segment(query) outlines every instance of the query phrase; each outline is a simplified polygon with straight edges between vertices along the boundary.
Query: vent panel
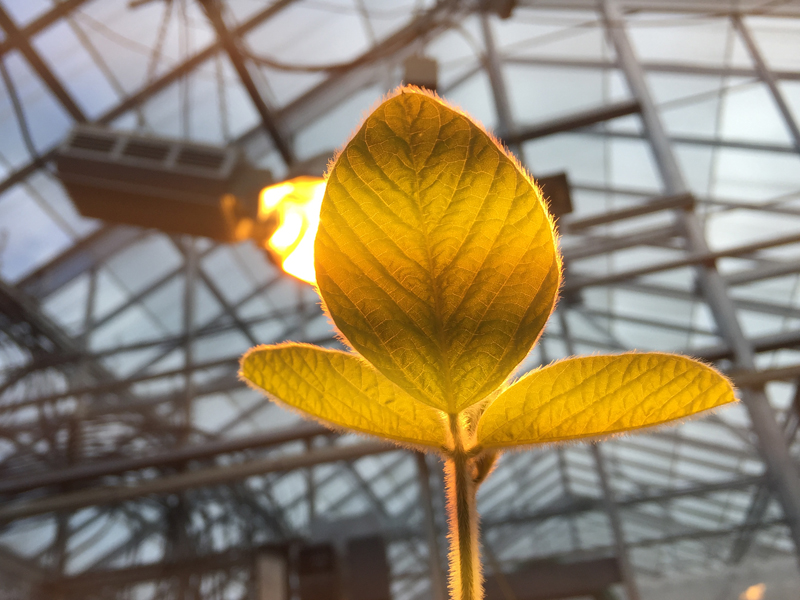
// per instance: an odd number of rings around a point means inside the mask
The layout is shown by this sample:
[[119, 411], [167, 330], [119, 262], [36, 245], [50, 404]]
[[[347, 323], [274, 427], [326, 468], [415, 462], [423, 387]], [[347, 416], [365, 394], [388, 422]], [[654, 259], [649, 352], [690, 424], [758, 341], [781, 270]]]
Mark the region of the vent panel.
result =
[[159, 162], [164, 160], [167, 156], [171, 147], [165, 144], [154, 142], [147, 142], [136, 140], [128, 143], [123, 151], [123, 156]]
[[104, 153], [108, 153], [113, 147], [116, 141], [116, 138], [88, 133], [79, 133], [73, 137], [70, 143], [70, 147], [75, 149], [86, 150]]
[[226, 156], [225, 153], [212, 150], [202, 150], [190, 148], [183, 148], [180, 153], [177, 160], [177, 164], [183, 166], [196, 167], [200, 167], [212, 169], [218, 169], [222, 166]]

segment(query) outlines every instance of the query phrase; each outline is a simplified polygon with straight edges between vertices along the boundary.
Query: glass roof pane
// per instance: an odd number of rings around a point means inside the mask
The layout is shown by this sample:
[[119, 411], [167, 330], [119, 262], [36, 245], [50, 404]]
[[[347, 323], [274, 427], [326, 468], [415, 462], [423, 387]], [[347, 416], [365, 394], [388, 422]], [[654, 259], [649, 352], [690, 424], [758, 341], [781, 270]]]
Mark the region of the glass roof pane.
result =
[[14, 227], [2, 226], [5, 233], [2, 260], [0, 267], [0, 276], [9, 281], [16, 281], [54, 257], [73, 243], [73, 238], [53, 221], [44, 209], [31, 196], [22, 185], [17, 185], [0, 198], [0, 223], [7, 224], [13, 223]]
[[714, 66], [751, 66], [748, 54], [743, 46], [733, 38], [731, 22], [727, 19], [696, 15], [656, 14], [643, 12], [637, 15], [630, 15], [629, 35], [641, 61], [665, 61]]
[[743, 19], [756, 42], [758, 48], [768, 66], [775, 70], [784, 70], [796, 72], [800, 70], [800, 59], [796, 50], [796, 44], [797, 36], [800, 31], [800, 23], [795, 19], [781, 19], [754, 16]]
[[95, 118], [116, 104], [121, 99], [112, 84], [99, 68], [96, 57], [91, 56], [95, 50], [87, 36], [82, 40], [82, 30], [76, 24], [60, 22], [44, 31], [33, 40], [33, 46], [42, 55], [50, 68], [89, 118]]
[[[72, 120], [18, 51], [14, 50], [4, 57], [4, 62], [24, 115], [24, 126], [28, 132], [35, 152], [40, 152], [56, 144], [66, 133], [72, 125]], [[4, 93], [0, 106], [3, 116], [2, 120], [3, 142], [1, 152], [5, 169], [18, 168], [31, 159], [31, 150], [23, 143], [24, 137], [10, 100], [11, 95], [4, 82]]]
[[52, 7], [52, 3], [47, 0], [4, 0], [3, 5], [3, 9], [10, 15], [17, 26], [22, 27], [31, 21], [45, 13]]

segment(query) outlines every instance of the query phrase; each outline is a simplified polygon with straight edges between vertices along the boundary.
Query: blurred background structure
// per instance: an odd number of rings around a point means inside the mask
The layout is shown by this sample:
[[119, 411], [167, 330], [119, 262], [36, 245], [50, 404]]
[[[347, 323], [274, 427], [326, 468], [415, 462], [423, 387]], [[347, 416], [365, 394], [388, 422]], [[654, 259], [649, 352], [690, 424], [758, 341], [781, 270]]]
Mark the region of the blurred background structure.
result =
[[558, 214], [567, 274], [561, 302], [524, 370], [568, 355], [636, 349], [682, 352], [715, 363], [738, 383], [742, 403], [680, 426], [602, 442], [543, 448], [507, 455], [479, 494], [489, 600], [547, 600], [553, 598], [796, 600], [800, 594], [800, 93], [800, 0], [0, 0], [0, 598], [400, 600], [445, 600], [446, 545], [440, 466], [436, 459], [329, 432], [275, 406], [237, 381], [237, 357], [251, 345], [291, 340], [338, 346], [312, 287], [281, 272], [256, 243], [190, 236], [198, 211], [186, 208], [186, 230], [141, 219], [150, 228], [80, 216], [55, 169], [57, 150], [78, 124], [121, 137], [129, 132], [196, 145], [186, 162], [199, 178], [216, 151], [271, 173], [266, 185], [298, 173], [321, 175], [328, 156], [344, 143], [369, 108], [404, 79], [427, 85], [471, 113], [503, 139], [537, 177], [551, 177], [543, 187]]

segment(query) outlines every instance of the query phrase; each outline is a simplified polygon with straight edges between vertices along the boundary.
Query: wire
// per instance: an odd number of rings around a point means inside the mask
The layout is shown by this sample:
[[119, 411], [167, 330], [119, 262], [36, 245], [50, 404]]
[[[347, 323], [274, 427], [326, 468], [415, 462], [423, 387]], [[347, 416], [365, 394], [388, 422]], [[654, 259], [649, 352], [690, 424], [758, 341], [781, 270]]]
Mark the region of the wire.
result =
[[347, 71], [362, 65], [373, 62], [378, 59], [388, 57], [394, 54], [396, 50], [404, 46], [404, 44], [398, 44], [398, 48], [385, 48], [382, 52], [376, 53], [367, 53], [354, 60], [336, 63], [308, 64], [288, 63], [273, 58], [255, 54], [245, 48], [241, 48], [241, 51], [249, 58], [258, 64], [277, 70], [292, 72], [302, 72], [309, 73], [332, 72]]
[[216, 52], [214, 61], [218, 100], [221, 123], [220, 122], [222, 136], [226, 143], [230, 142], [231, 137], [228, 110], [228, 105], [226, 93], [225, 76], [223, 69], [222, 54]]
[[[265, 56], [253, 53], [244, 48], [240, 50], [251, 60], [261, 65], [277, 70], [293, 72], [303, 72], [310, 73], [347, 71], [365, 64], [369, 64], [381, 59], [393, 56], [396, 52], [405, 48], [408, 44], [402, 41], [397, 42], [383, 49], [379, 52], [369, 52], [353, 60], [335, 63], [307, 64], [289, 63]], [[417, 36], [424, 36], [436, 27], [432, 22], [418, 29]], [[445, 1], [437, 4], [438, 7], [449, 3]], [[427, 13], [431, 15], [437, 8], [433, 8]], [[441, 19], [436, 20], [441, 24]]]
[[277, 60], [273, 58], [255, 54], [245, 48], [241, 50], [248, 58], [261, 65], [277, 70], [292, 72], [299, 72], [314, 73], [336, 71], [343, 71], [357, 66], [360, 61], [353, 61], [337, 63], [317, 64], [306, 64], [288, 63]]
[[[75, 11], [74, 16], [79, 20], [83, 21], [85, 25], [110, 41], [115, 43], [136, 53], [148, 57], [152, 54], [153, 48], [139, 42], [123, 35], [115, 31], [107, 25], [90, 16], [86, 13], [81, 11]], [[176, 62], [174, 58], [170, 57], [170, 62]]]
[[[303, 4], [305, 8], [336, 14], [341, 14], [351, 16], [359, 14], [360, 10], [352, 6], [337, 5], [333, 3], [313, 0], [306, 0]], [[382, 10], [370, 7], [367, 11], [371, 19], [378, 19], [393, 20], [402, 17], [407, 17], [411, 13], [418, 12], [418, 9], [408, 8], [391, 10], [387, 9]]]
[[161, 58], [165, 41], [172, 15], [172, 3], [170, 2], [165, 4], [154, 47], [149, 52], [149, 61], [144, 82], [148, 83], [153, 80], [156, 71]]

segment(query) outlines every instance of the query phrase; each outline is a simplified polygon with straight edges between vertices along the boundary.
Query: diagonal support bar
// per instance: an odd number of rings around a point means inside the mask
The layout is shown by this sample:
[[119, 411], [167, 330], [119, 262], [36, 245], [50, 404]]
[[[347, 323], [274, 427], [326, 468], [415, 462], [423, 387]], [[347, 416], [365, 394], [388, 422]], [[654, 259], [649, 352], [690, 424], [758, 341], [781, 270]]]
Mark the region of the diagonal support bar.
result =
[[[640, 104], [643, 122], [667, 193], [677, 195], [689, 191], [667, 136], [645, 78], [644, 70], [638, 61], [626, 32], [621, 11], [613, 0], [603, 0], [602, 11], [607, 33], [617, 53], [618, 60], [633, 95]], [[763, 391], [743, 390], [741, 396], [750, 416], [753, 429], [759, 439], [759, 447], [773, 485], [778, 493], [796, 550], [800, 553], [800, 478], [770, 404]], [[718, 328], [731, 349], [736, 367], [747, 370], [756, 369], [753, 348], [743, 334], [734, 304], [729, 295], [723, 279], [713, 264], [697, 266], [697, 276], [702, 290], [712, 310]], [[677, 218], [684, 229], [691, 251], [705, 255], [709, 250], [701, 224], [694, 211], [678, 211]]]
[[295, 156], [290, 144], [281, 131], [278, 124], [272, 112], [261, 95], [239, 48], [235, 37], [225, 24], [219, 4], [217, 0], [201, 0], [202, 5], [216, 33], [220, 43], [230, 59], [261, 118], [262, 124], [272, 138], [286, 165], [292, 165], [295, 161]]
[[739, 15], [734, 15], [732, 19], [734, 26], [738, 31], [754, 64], [756, 72], [761, 80], [766, 84], [775, 103], [789, 131], [796, 149], [800, 153], [800, 129], [789, 107], [778, 86], [778, 82], [776, 77], [769, 68], [757, 46], [751, 33]]
[[82, 123], [87, 121], [85, 114], [43, 60], [4, 9], [0, 5], [0, 26], [6, 33], [9, 41], [15, 45], [23, 55], [27, 61], [71, 116], [77, 121]]
[[[29, 39], [49, 27], [54, 25], [64, 18], [66, 18], [89, 0], [62, 0], [55, 3], [51, 10], [43, 14], [25, 26], [20, 32], [24, 39]], [[16, 48], [19, 38], [15, 39], [6, 39], [0, 42], [0, 57]]]
[[593, 456], [603, 495], [603, 504], [609, 520], [613, 536], [616, 554], [628, 600], [640, 600], [641, 596], [639, 592], [634, 570], [629, 557], [629, 553], [615, 496], [605, 466], [605, 461], [600, 446], [596, 444], [591, 444], [590, 448]]

